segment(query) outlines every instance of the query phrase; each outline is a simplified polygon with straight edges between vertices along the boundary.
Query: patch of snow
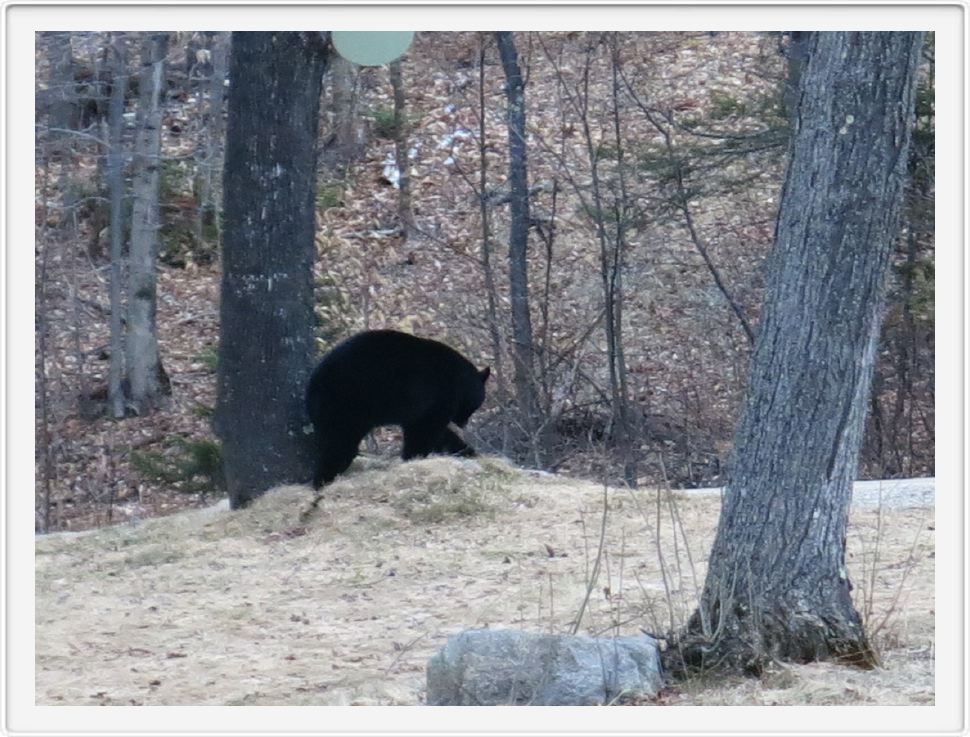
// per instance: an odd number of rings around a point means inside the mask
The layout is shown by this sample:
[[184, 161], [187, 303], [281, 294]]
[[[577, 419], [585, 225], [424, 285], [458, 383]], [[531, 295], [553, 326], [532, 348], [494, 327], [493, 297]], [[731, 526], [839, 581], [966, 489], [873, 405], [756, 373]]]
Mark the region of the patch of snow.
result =
[[[856, 481], [853, 486], [852, 504], [857, 507], [876, 508], [881, 505], [888, 508], [932, 508], [935, 504], [935, 477], [922, 478]], [[704, 488], [679, 490], [687, 494], [708, 495], [721, 494], [724, 487], [710, 487]]]
[[385, 160], [383, 170], [383, 177], [390, 182], [394, 188], [399, 188], [400, 172], [393, 154], [388, 154]]

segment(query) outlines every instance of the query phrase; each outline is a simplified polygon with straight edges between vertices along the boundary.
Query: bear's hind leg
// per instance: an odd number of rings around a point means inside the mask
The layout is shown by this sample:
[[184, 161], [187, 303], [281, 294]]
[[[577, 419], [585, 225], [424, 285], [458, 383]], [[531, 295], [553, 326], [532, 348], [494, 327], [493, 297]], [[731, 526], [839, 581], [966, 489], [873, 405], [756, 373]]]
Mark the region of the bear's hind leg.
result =
[[406, 461], [418, 457], [422, 457], [428, 455], [431, 450], [431, 445], [426, 436], [412, 426], [403, 427], [404, 437], [401, 455], [402, 459]]
[[401, 458], [406, 461], [416, 457], [425, 457], [436, 450], [441, 429], [444, 423], [436, 421], [422, 421], [422, 422], [407, 424], [402, 427], [404, 436]]

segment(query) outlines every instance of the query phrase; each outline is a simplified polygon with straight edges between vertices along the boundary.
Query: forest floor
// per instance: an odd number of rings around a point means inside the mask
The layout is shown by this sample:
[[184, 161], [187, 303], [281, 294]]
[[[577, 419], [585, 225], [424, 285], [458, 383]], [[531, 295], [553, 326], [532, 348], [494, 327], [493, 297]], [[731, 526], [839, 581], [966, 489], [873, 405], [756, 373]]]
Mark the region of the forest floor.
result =
[[[516, 469], [499, 460], [437, 458], [407, 463], [361, 458], [348, 475], [330, 486], [317, 511], [302, 519], [311, 496], [307, 487], [287, 486], [270, 491], [245, 511], [230, 512], [225, 504], [81, 532], [55, 533], [36, 537], [36, 703], [42, 705], [262, 705], [419, 704], [424, 702], [426, 661], [453, 633], [473, 626], [567, 632], [580, 609], [599, 546], [605, 488], [592, 483]], [[903, 505], [853, 506], [846, 554], [857, 602], [882, 659], [882, 667], [864, 672], [830, 664], [778, 665], [759, 679], [699, 680], [664, 690], [656, 703], [666, 705], [747, 704], [878, 705], [934, 703], [934, 510], [924, 497], [903, 497]], [[579, 631], [599, 635], [666, 631], [690, 614], [705, 572], [703, 557], [713, 539], [720, 503], [717, 494], [608, 488], [603, 560]]]

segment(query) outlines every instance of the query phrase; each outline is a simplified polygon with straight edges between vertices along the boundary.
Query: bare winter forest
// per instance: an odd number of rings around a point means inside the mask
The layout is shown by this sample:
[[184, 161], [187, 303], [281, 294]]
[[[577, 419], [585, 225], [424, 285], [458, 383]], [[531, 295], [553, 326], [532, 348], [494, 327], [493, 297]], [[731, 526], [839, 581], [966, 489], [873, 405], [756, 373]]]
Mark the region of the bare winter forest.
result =
[[[652, 486], [713, 486], [721, 482], [742, 399], [785, 171], [799, 45], [790, 33], [518, 33], [512, 36], [522, 85], [510, 84], [508, 61], [493, 33], [419, 33], [399, 64], [362, 69], [334, 57], [324, 76], [316, 192], [315, 339], [320, 353], [348, 334], [365, 328], [390, 327], [443, 340], [495, 374], [488, 400], [469, 428], [476, 446], [522, 465], [586, 479]], [[57, 32], [36, 36], [37, 531], [77, 530], [209, 504], [222, 496], [220, 449], [211, 425], [216, 399], [225, 98], [232, 93], [228, 33], [112, 34]], [[861, 478], [933, 476], [933, 138], [933, 45], [929, 35], [923, 47], [906, 193], [860, 459]], [[143, 353], [130, 353], [140, 328], [141, 237], [146, 229], [159, 233], [155, 290], [158, 357], [147, 368], [155, 399], [142, 403], [131, 390], [146, 379]], [[527, 233], [515, 233], [516, 159], [527, 159]], [[510, 136], [510, 93], [518, 91], [525, 110], [523, 137]], [[392, 456], [398, 445], [392, 431], [368, 440], [370, 451]], [[144, 205], [157, 197], [158, 223]]]

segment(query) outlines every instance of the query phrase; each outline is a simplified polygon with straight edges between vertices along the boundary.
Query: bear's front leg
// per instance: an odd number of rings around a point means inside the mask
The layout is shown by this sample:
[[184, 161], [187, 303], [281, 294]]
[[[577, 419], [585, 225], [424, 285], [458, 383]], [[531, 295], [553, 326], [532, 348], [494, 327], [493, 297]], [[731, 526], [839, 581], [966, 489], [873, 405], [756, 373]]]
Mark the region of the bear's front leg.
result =
[[477, 454], [449, 424], [441, 432], [435, 444], [434, 452], [465, 457], [475, 457]]

